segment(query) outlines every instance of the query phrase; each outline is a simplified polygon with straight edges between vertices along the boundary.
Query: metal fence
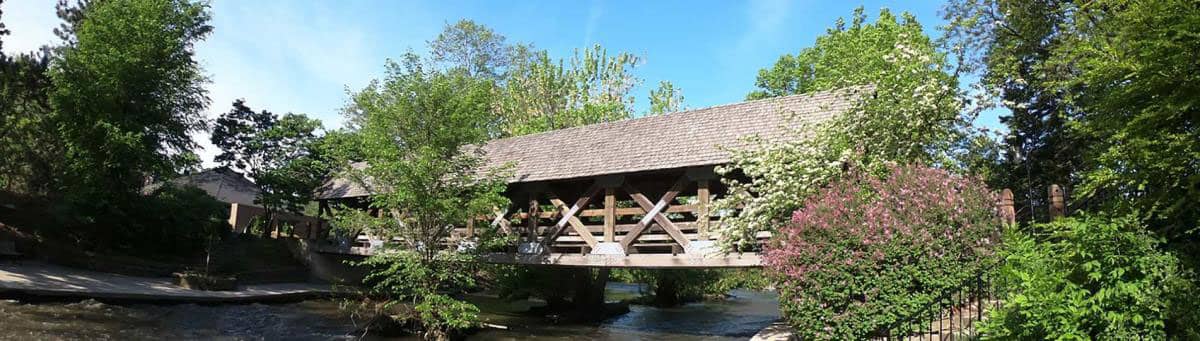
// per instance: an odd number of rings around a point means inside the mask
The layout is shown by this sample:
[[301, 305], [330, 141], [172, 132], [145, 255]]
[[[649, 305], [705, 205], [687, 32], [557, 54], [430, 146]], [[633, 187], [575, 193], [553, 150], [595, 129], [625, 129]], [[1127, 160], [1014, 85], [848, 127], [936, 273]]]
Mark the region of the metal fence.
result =
[[991, 271], [985, 271], [965, 281], [954, 290], [945, 293], [921, 310], [915, 318], [903, 321], [877, 334], [874, 340], [973, 340], [979, 337], [976, 322], [983, 320], [989, 311], [999, 306], [1001, 302], [996, 298], [996, 284]]

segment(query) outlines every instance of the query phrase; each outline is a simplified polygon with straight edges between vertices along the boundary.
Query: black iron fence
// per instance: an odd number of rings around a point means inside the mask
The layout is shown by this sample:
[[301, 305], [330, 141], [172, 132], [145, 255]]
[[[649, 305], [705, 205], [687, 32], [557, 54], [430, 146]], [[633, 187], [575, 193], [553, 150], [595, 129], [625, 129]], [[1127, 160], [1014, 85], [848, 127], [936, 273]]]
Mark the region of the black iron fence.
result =
[[997, 283], [995, 283], [993, 271], [985, 271], [965, 281], [955, 289], [945, 293], [921, 310], [915, 318], [900, 322], [876, 334], [875, 340], [973, 340], [978, 338], [977, 322], [982, 321], [989, 311], [998, 307], [1001, 303], [996, 294]]

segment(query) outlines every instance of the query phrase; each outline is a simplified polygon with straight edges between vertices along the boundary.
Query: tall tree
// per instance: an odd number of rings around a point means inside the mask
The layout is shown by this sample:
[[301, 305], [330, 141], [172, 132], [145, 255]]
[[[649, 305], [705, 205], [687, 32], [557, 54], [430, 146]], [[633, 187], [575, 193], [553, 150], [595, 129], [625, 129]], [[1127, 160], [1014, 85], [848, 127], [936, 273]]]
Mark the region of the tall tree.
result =
[[621, 53], [610, 56], [607, 50], [598, 44], [588, 49], [576, 50], [568, 65], [562, 60], [552, 60], [546, 51], [528, 52], [523, 58], [514, 60], [494, 108], [502, 119], [500, 136], [516, 136], [582, 125], [620, 120], [631, 117], [634, 98], [628, 93], [640, 81], [631, 72], [639, 63], [639, 58], [633, 54]]
[[181, 0], [113, 0], [86, 4], [83, 18], [72, 30], [76, 42], [57, 53], [49, 71], [54, 87], [49, 96], [53, 108], [59, 137], [67, 148], [64, 163], [67, 185], [72, 193], [95, 199], [137, 193], [147, 175], [166, 175], [196, 159], [191, 152], [196, 146], [189, 134], [206, 128], [202, 112], [208, 101], [203, 85], [206, 79], [194, 57], [194, 44], [211, 32], [207, 5]]
[[473, 279], [463, 267], [471, 261], [456, 249], [441, 247], [443, 240], [459, 225], [474, 217], [491, 212], [493, 207], [508, 205], [500, 194], [505, 188], [504, 177], [483, 168], [484, 160], [480, 150], [471, 147], [486, 141], [490, 136], [488, 124], [494, 120], [489, 107], [492, 102], [492, 82], [468, 76], [463, 70], [438, 71], [422, 63], [419, 57], [410, 53], [399, 62], [388, 62], [386, 79], [374, 82], [352, 96], [351, 110], [357, 111], [363, 118], [361, 151], [369, 167], [350, 171], [350, 177], [370, 192], [372, 206], [383, 212], [383, 218], [370, 218], [376, 234], [387, 240], [402, 240], [393, 252], [377, 253], [366, 261], [377, 269], [368, 278], [377, 293], [395, 302], [402, 301], [411, 303], [415, 316], [409, 316], [421, 322], [429, 338], [444, 338], [449, 330], [466, 328], [475, 324], [476, 307], [447, 296], [445, 291], [469, 285]]
[[1158, 222], [1149, 225], [1178, 238], [1200, 224], [1200, 193], [1195, 156], [1198, 150], [1195, 101], [1187, 93], [1197, 86], [1194, 75], [1196, 39], [1182, 38], [1194, 34], [1198, 10], [1188, 1], [1095, 1], [1084, 4], [1068, 1], [1042, 1], [966, 0], [952, 2], [946, 9], [956, 44], [974, 52], [967, 60], [983, 68], [984, 84], [998, 91], [1014, 114], [1004, 119], [1011, 129], [1010, 148], [1022, 153], [1009, 169], [1014, 187], [1029, 187], [1031, 206], [1041, 204], [1048, 183], [1062, 183], [1075, 190], [1073, 201], [1113, 212], [1137, 211]]
[[1104, 0], [1075, 6], [1067, 11], [1062, 44], [1049, 59], [1049, 69], [1074, 69], [1073, 77], [1057, 80], [1054, 89], [1067, 95], [1068, 103], [1086, 112], [1070, 127], [1080, 140], [1088, 141], [1078, 195], [1109, 212], [1139, 212], [1156, 232], [1174, 242], [1200, 243], [1200, 120], [1200, 62], [1200, 7], [1193, 1], [1174, 0], [1156, 1], [1118, 1]]
[[459, 68], [466, 71], [468, 76], [492, 79], [503, 78], [504, 68], [510, 64], [510, 56], [512, 47], [507, 44], [504, 36], [495, 32], [490, 28], [467, 19], [463, 19], [453, 24], [447, 24], [436, 38], [428, 43], [432, 60], [437, 63], [441, 63], [451, 68]]
[[669, 81], [660, 81], [658, 88], [650, 91], [649, 98], [650, 107], [648, 113], [650, 115], [659, 115], [684, 110], [684, 98], [681, 91], [675, 88], [673, 84]]
[[6, 155], [6, 161], [0, 164], [0, 188], [9, 191], [46, 196], [55, 187], [62, 150], [54, 134], [55, 125], [50, 119], [51, 110], [48, 97], [50, 81], [46, 73], [49, 67], [49, 57], [45, 51], [15, 54], [6, 54], [2, 47], [3, 39], [9, 32], [0, 21], [0, 155]]
[[989, 94], [998, 97], [1011, 114], [1000, 118], [1010, 132], [1003, 140], [1008, 151], [994, 182], [1001, 186], [1013, 189], [1018, 196], [1018, 213], [1023, 220], [1048, 219], [1047, 189], [1052, 183], [1074, 189], [1078, 183], [1083, 160], [1082, 150], [1090, 141], [1068, 131], [1068, 124], [1082, 115], [1080, 109], [1067, 100], [1067, 91], [1054, 85], [1059, 81], [1073, 78], [1073, 68], [1052, 62], [1054, 51], [1064, 47], [1066, 37], [1061, 29], [1068, 20], [1067, 11], [1074, 6], [1068, 1], [1020, 1], [966, 0], [950, 2], [946, 7], [946, 18], [951, 23], [948, 28], [948, 44], [967, 56], [961, 60], [969, 70], [981, 71], [981, 82]]
[[[311, 201], [312, 194], [327, 173], [327, 168], [317, 150], [318, 138], [315, 133], [321, 126], [320, 121], [296, 114], [287, 114], [281, 117], [265, 110], [256, 112], [244, 104], [244, 100], [238, 99], [233, 104], [233, 109], [216, 120], [211, 139], [214, 145], [222, 149], [222, 153], [216, 156], [215, 161], [248, 175], [260, 189], [256, 202], [265, 208], [268, 227], [273, 226], [274, 213], [280, 210], [300, 212], [305, 204]], [[263, 231], [264, 235], [270, 233], [270, 227]]]

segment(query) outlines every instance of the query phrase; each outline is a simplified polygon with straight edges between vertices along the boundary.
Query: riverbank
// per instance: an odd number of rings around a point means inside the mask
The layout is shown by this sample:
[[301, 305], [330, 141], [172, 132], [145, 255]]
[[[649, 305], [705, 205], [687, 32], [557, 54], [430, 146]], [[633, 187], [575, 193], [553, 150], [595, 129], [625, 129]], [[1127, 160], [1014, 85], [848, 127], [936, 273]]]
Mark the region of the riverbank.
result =
[[[89, 300], [66, 302], [33, 302], [0, 299], [0, 340], [55, 339], [114, 339], [118, 340], [179, 339], [355, 340], [362, 336], [362, 320], [350, 316], [339, 307], [340, 300], [319, 299], [277, 304], [168, 304], [118, 303]], [[672, 308], [631, 306], [628, 313], [595, 323], [577, 324], [556, 324], [543, 318], [522, 313], [532, 306], [545, 303], [535, 301], [473, 300], [481, 309], [481, 319], [489, 323], [503, 326], [507, 329], [485, 329], [466, 336], [466, 340], [525, 340], [544, 341], [589, 340], [744, 341], [779, 318], [777, 299], [774, 293], [734, 290], [729, 299], [712, 302], [700, 302]], [[638, 287], [634, 284], [609, 283], [607, 292], [610, 297], [627, 297], [639, 294]], [[388, 337], [366, 334], [364, 340], [416, 340], [411, 336]]]
[[26, 262], [0, 264], [0, 297], [30, 299], [94, 299], [107, 302], [126, 303], [259, 303], [294, 302], [310, 299], [346, 296], [352, 293], [346, 290], [334, 290], [332, 285], [302, 282], [241, 285], [237, 291], [207, 291], [187, 289], [177, 286], [171, 278], [130, 276], [71, 268], [39, 262]]

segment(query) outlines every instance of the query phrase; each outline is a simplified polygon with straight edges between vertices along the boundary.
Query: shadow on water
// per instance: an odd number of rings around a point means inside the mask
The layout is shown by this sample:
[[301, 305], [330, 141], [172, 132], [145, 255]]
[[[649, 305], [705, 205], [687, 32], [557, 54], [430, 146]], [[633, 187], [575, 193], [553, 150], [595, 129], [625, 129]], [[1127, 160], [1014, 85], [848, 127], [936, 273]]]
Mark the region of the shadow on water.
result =
[[[508, 320], [510, 330], [487, 330], [472, 336], [473, 340], [718, 340], [742, 340], [747, 339], [779, 318], [776, 294], [743, 290], [733, 290], [728, 299], [722, 301], [694, 303], [674, 308], [662, 308], [643, 306], [630, 306], [630, 312], [593, 325], [553, 325], [537, 319]], [[639, 288], [633, 284], [609, 283], [607, 295], [610, 300], [637, 297]]]
[[[103, 339], [136, 340], [152, 339], [321, 340], [354, 339], [356, 327], [333, 300], [315, 300], [284, 304], [196, 305], [106, 304], [90, 300], [72, 303], [30, 303], [2, 300], [0, 304], [0, 340], [53, 339]], [[527, 301], [505, 302], [495, 299], [480, 303], [489, 322], [506, 326], [509, 330], [484, 330], [467, 339], [476, 340], [745, 340], [779, 317], [776, 294], [741, 290], [734, 290], [728, 300], [696, 303], [674, 308], [631, 306], [630, 312], [595, 324], [552, 325], [544, 319], [517, 313], [539, 303]], [[637, 297], [639, 289], [636, 285], [609, 283], [608, 294], [610, 301]]]

